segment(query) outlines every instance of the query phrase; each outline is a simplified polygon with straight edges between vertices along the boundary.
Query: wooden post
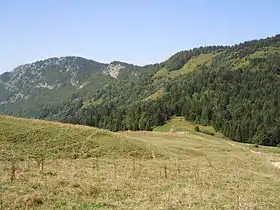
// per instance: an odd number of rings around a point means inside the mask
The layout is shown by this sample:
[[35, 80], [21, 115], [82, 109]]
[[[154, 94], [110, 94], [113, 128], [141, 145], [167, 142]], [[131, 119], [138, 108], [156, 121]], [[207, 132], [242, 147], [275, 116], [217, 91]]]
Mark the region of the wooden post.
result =
[[3, 201], [2, 194], [1, 194], [0, 207], [1, 210], [5, 209], [3, 207]]
[[133, 170], [132, 168], [133, 172], [133, 177], [135, 177], [135, 159], [133, 157]]
[[167, 179], [167, 167], [168, 166], [164, 165], [164, 169], [165, 179]]
[[116, 179], [117, 170], [116, 165], [116, 159], [114, 159], [114, 175]]
[[16, 172], [15, 163], [13, 159], [11, 169], [10, 179], [12, 183], [15, 179], [15, 170]]
[[43, 172], [44, 168], [44, 158], [42, 154], [41, 156], [41, 172]]

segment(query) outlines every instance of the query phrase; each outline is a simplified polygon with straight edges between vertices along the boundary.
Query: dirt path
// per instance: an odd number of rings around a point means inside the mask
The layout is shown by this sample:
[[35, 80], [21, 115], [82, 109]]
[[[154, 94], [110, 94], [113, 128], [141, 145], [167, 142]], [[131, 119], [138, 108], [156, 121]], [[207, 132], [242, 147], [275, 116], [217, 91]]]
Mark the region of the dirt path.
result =
[[260, 155], [265, 154], [261, 152], [248, 149], [249, 151], [255, 154], [256, 154]]
[[[280, 169], [280, 162], [278, 161], [271, 161], [270, 159], [270, 163], [275, 167]], [[261, 152], [257, 152], [253, 150], [248, 149], [250, 150], [249, 151], [255, 154], [260, 155], [265, 155], [265, 153]]]
[[[280, 169], [280, 162], [278, 161], [271, 161], [270, 159], [270, 163], [275, 167]], [[253, 150], [248, 149], [249, 151], [255, 154], [260, 155], [265, 155], [265, 153], [261, 152], [257, 151], [259, 152], [257, 152]]]
[[[265, 153], [259, 151], [255, 151], [247, 148], [243, 146], [237, 145], [231, 142], [228, 141], [226, 142], [232, 146], [238, 146], [244, 149], [245, 150], [250, 151], [250, 152], [255, 154], [258, 155], [264, 155], [265, 157]], [[273, 166], [280, 169], [280, 161], [270, 161]]]
[[280, 162], [271, 162], [273, 166], [280, 169]]

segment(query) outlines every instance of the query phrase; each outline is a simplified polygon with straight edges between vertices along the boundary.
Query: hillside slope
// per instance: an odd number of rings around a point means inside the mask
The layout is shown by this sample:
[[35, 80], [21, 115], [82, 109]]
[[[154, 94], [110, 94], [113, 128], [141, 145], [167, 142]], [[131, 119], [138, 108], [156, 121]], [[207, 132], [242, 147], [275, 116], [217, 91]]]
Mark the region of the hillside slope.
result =
[[[96, 79], [96, 86], [92, 88], [84, 87], [71, 93], [65, 94], [66, 100], [60, 100], [48, 93], [39, 93], [40, 104], [29, 101], [32, 105], [21, 103], [8, 104], [0, 106], [0, 112], [16, 115], [40, 118], [77, 124], [82, 124], [116, 131], [123, 130], [151, 130], [155, 127], [163, 124], [175, 115], [182, 116], [187, 120], [205, 125], [210, 125], [228, 137], [237, 141], [275, 146], [280, 145], [280, 113], [279, 109], [280, 93], [280, 35], [264, 39], [249, 41], [231, 46], [214, 46], [202, 47], [176, 53], [163, 63], [139, 67], [119, 62], [113, 62], [114, 68], [109, 65], [106, 70], [102, 70], [102, 78], [94, 75], [90, 78]], [[3, 76], [1, 85], [6, 84], [8, 89], [6, 74]], [[9, 97], [9, 93], [2, 93], [3, 97]], [[116, 72], [120, 73], [115, 79]], [[17, 98], [19, 93], [12, 96]], [[59, 92], [53, 91], [54, 95]], [[41, 98], [46, 97], [47, 101]]]
[[151, 130], [155, 127], [163, 124], [175, 115], [182, 116], [191, 121], [206, 125], [211, 125], [217, 130], [236, 141], [276, 146], [280, 143], [280, 113], [278, 108], [280, 99], [280, 35], [269, 38], [247, 42], [229, 47], [216, 46], [212, 47], [203, 47], [177, 53], [165, 62], [154, 67], [150, 74], [146, 74], [132, 83], [126, 82], [109, 85], [96, 93], [86, 103], [82, 102], [72, 102], [63, 105], [63, 108], [48, 107], [44, 110], [46, 118], [67, 122], [84, 124], [114, 130]]
[[[1, 209], [8, 209], [173, 209], [277, 209], [280, 204], [280, 169], [275, 167], [280, 161], [279, 148], [261, 147], [255, 149], [251, 146], [229, 141], [217, 134], [213, 136], [194, 131], [193, 126], [179, 118], [172, 119], [168, 124], [155, 129], [162, 132], [134, 131], [129, 131], [114, 133], [90, 127], [63, 124], [37, 120], [6, 117], [0, 116], [0, 147], [2, 152], [0, 162], [0, 177]], [[201, 126], [202, 130], [211, 128]]]
[[112, 84], [120, 80], [133, 80], [137, 77], [142, 67], [136, 66], [121, 62], [115, 61], [109, 64], [100, 63], [80, 57], [68, 56], [69, 57], [51, 58], [23, 65], [17, 67], [10, 72], [0, 75], [0, 113], [6, 113], [19, 116], [32, 117], [37, 117], [38, 111], [43, 105], [57, 105], [70, 100], [85, 99], [92, 95], [96, 90], [104, 87], [105, 85]]
[[150, 158], [153, 151], [138, 141], [133, 141], [133, 140], [105, 130], [83, 126], [50, 122], [31, 119], [17, 118], [4, 116], [0, 116], [0, 141], [1, 151], [0, 160], [20, 159], [25, 160], [29, 158], [37, 158], [43, 155], [46, 158], [85, 158], [107, 156], [113, 155], [128, 156], [142, 158]]

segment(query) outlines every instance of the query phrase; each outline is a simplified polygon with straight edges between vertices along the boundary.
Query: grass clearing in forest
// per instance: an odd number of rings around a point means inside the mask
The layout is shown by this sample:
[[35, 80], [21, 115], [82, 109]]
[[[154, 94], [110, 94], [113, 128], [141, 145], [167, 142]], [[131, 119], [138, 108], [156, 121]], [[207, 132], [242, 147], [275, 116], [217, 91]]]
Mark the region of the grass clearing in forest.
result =
[[167, 77], [173, 78], [179, 76], [184, 75], [195, 70], [198, 66], [203, 65], [210, 66], [212, 63], [213, 58], [218, 54], [211, 53], [207, 53], [205, 54], [201, 54], [190, 59], [181, 69], [174, 71], [170, 71], [170, 72], [165, 68], [163, 68], [156, 72], [156, 74], [151, 78], [153, 79], [157, 79]]
[[179, 70], [170, 72], [170, 76], [172, 77], [181, 76], [179, 75], [184, 75], [195, 70], [198, 66], [203, 65], [210, 66], [212, 64], [212, 60], [215, 55], [216, 54], [210, 53], [206, 54], [201, 54], [192, 58], [180, 69]]
[[156, 73], [152, 78], [152, 79], [156, 79], [164, 77], [168, 75], [168, 70], [165, 68], [163, 68], [158, 71]]
[[152, 100], [156, 100], [160, 98], [161, 98], [164, 93], [164, 88], [161, 88], [155, 92], [151, 95], [144, 99], [142, 100], [145, 101]]

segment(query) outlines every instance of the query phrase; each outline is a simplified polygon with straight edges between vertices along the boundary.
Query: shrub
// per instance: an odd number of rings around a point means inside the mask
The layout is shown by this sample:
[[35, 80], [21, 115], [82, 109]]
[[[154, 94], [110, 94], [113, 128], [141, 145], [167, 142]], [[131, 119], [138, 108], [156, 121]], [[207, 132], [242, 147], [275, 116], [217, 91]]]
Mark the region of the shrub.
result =
[[202, 133], [213, 136], [216, 135], [212, 132], [208, 131], [204, 130], [205, 131], [199, 131]]

